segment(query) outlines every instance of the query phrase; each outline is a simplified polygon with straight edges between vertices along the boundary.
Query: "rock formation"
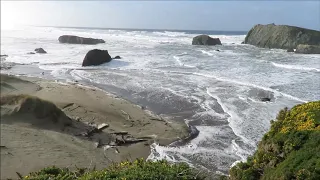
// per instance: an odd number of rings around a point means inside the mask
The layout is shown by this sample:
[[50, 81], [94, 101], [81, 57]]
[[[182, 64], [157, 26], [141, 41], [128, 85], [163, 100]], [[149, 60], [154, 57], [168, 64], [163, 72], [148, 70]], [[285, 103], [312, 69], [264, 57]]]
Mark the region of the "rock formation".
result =
[[269, 48], [289, 49], [291, 48], [295, 49], [299, 44], [316, 45], [320, 45], [320, 31], [297, 27], [285, 25], [276, 25], [272, 24], [264, 25], [258, 24], [253, 27], [248, 33], [245, 39], [245, 44], [249, 44], [254, 45], [258, 47]]
[[42, 48], [36, 48], [35, 51], [36, 53], [43, 54], [48, 53]]
[[302, 54], [320, 54], [320, 45], [316, 46], [318, 45], [309, 45], [299, 44], [296, 49], [295, 53]]
[[99, 65], [108, 62], [110, 62], [112, 59], [107, 50], [106, 50], [92, 49], [94, 50], [90, 50], [86, 55], [83, 61], [82, 66], [88, 66]]
[[80, 37], [72, 35], [62, 35], [64, 36], [60, 36], [58, 39], [60, 43], [78, 44], [87, 44], [92, 45], [101, 43], [105, 43], [105, 41], [101, 39], [88, 38]]
[[194, 37], [192, 41], [192, 45], [222, 45], [220, 39], [218, 38], [211, 38], [210, 36], [206, 35], [201, 35]]

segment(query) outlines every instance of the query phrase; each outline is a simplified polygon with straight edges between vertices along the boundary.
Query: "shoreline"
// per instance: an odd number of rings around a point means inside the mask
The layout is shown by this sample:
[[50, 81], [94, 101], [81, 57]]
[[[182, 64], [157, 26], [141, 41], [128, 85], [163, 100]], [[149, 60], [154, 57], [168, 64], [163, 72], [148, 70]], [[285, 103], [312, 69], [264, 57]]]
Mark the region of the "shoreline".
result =
[[[24, 173], [37, 170], [48, 165], [67, 166], [86, 164], [91, 161], [90, 166], [95, 164], [98, 169], [107, 166], [111, 162], [115, 162], [142, 157], [146, 159], [150, 155], [152, 143], [157, 143], [161, 145], [169, 145], [180, 140], [190, 140], [191, 134], [187, 124], [166, 119], [159, 116], [148, 110], [144, 110], [141, 106], [132, 103], [113, 94], [96, 87], [92, 87], [78, 83], [62, 82], [55, 82], [37, 77], [31, 77], [1, 74], [1, 97], [8, 95], [25, 94], [37, 97], [53, 103], [58, 107], [69, 117], [74, 120], [83, 124], [100, 124], [107, 123], [108, 127], [100, 134], [88, 139], [82, 139], [56, 129], [53, 124], [45, 128], [40, 127], [36, 127], [37, 123], [29, 122], [24, 118], [28, 117], [33, 118], [31, 114], [20, 115], [3, 113], [6, 108], [12, 108], [6, 104], [1, 104], [1, 146], [10, 152], [6, 152], [1, 147], [1, 158], [7, 166], [1, 166], [1, 171], [6, 173], [2, 173], [1, 178], [11, 178], [16, 176], [14, 172]], [[98, 145], [101, 139], [110, 142], [111, 137], [110, 133], [125, 132], [130, 135], [130, 137], [138, 139], [145, 138], [142, 143], [134, 143], [127, 146], [118, 146], [114, 149], [107, 145], [102, 148], [94, 147], [98, 140]], [[35, 162], [29, 162], [35, 158]], [[17, 144], [18, 141], [25, 142]], [[57, 155], [60, 153], [64, 153], [64, 155]], [[75, 128], [69, 131], [74, 132]]]

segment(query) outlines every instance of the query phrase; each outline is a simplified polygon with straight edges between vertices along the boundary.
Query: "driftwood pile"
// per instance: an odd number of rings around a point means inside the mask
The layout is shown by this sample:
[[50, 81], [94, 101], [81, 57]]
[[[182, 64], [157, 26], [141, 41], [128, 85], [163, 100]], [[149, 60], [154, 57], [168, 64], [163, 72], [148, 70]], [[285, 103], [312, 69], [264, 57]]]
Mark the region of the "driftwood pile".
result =
[[[121, 131], [119, 132], [113, 132], [108, 134], [111, 134], [113, 136], [112, 140], [108, 143], [103, 143], [101, 139], [98, 139], [98, 143], [97, 141], [96, 146], [98, 148], [108, 145], [111, 147], [124, 146], [141, 142], [149, 141], [148, 140], [152, 138], [150, 137], [135, 138], [127, 132], [125, 131]], [[89, 138], [92, 136], [97, 133], [101, 133], [105, 128], [109, 127], [109, 125], [105, 123], [103, 123], [99, 125], [97, 125], [93, 123], [89, 123], [89, 128], [85, 130], [87, 131], [79, 134], [76, 134], [76, 136], [80, 136], [84, 137]]]

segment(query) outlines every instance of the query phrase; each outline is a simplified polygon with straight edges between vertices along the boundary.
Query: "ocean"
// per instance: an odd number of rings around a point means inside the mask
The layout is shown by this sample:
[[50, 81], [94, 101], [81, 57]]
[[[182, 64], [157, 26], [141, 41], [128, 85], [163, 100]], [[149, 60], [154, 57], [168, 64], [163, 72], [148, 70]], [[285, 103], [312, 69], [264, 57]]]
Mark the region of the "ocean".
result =
[[[77, 81], [84, 84], [97, 87], [122, 97], [155, 112], [163, 117], [170, 118], [175, 121], [183, 121], [192, 126], [196, 127], [200, 132], [197, 137], [186, 143], [166, 147], [153, 144], [149, 159], [165, 159], [175, 162], [186, 162], [193, 166], [203, 168], [211, 172], [226, 174], [231, 166], [236, 162], [243, 161], [255, 151], [258, 142], [270, 127], [270, 120], [275, 119], [278, 111], [285, 107], [291, 107], [297, 104], [320, 99], [320, 55], [308, 55], [288, 53], [284, 50], [276, 49], [263, 49], [248, 45], [241, 44], [245, 37], [246, 32], [218, 31], [149, 30], [124, 29], [82, 28], [49, 27], [21, 27], [9, 30], [1, 30], [1, 53], [9, 56], [0, 63], [17, 64], [11, 69], [1, 71], [10, 74], [43, 77], [69, 82]], [[92, 49], [103, 49], [108, 50], [112, 57], [119, 55], [123, 59], [117, 59], [103, 65], [92, 67], [81, 67], [82, 61], [86, 53]], [[90, 45], [60, 44], [57, 38], [62, 35], [76, 35], [84, 37], [100, 38], [105, 40], [106, 44]], [[208, 34], [213, 37], [221, 38], [222, 46], [191, 46], [192, 38], [199, 34]], [[44, 48], [48, 53], [31, 55], [26, 53], [40, 47]], [[262, 102], [260, 99], [265, 97], [270, 98], [271, 102]]]

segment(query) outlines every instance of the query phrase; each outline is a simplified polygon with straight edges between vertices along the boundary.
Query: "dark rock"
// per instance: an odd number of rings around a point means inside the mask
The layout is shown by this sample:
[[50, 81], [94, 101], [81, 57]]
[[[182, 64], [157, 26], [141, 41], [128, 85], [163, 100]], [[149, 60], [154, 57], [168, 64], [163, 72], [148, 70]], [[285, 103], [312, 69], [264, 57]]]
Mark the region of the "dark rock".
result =
[[43, 54], [48, 53], [42, 48], [36, 48], [35, 51], [37, 53]]
[[288, 50], [287, 48], [287, 52], [294, 52], [294, 49], [293, 48], [289, 48]]
[[243, 42], [242, 40], [241, 44], [245, 44], [244, 40]]
[[101, 43], [105, 43], [105, 41], [101, 39], [87, 38], [81, 37], [70, 35], [62, 35], [64, 36], [60, 36], [58, 39], [60, 43], [78, 44], [87, 44], [92, 45]]
[[94, 50], [90, 50], [86, 55], [83, 61], [82, 66], [86, 66], [99, 65], [108, 62], [110, 62], [112, 59], [107, 50], [103, 50], [95, 49]]
[[218, 38], [211, 38], [210, 36], [206, 35], [201, 35], [194, 37], [192, 41], [192, 45], [222, 45], [220, 39]]
[[36, 54], [33, 52], [29, 52], [26, 54]]
[[220, 50], [218, 48], [216, 51], [220, 52]]
[[295, 53], [302, 54], [320, 54], [320, 45], [316, 46], [318, 45], [309, 45], [299, 44], [296, 49]]
[[320, 45], [320, 31], [297, 27], [293, 26], [283, 25], [273, 25], [275, 24], [261, 25], [260, 24], [254, 26], [248, 33], [245, 39], [245, 44], [249, 44], [254, 45], [258, 47], [269, 48], [274, 48], [285, 49], [296, 48], [300, 44], [316, 45]]
[[121, 57], [120, 56], [116, 56], [112, 59], [121, 59]]
[[267, 102], [271, 101], [271, 99], [267, 97], [266, 97], [259, 99], [263, 102]]
[[189, 135], [183, 139], [181, 139], [169, 145], [174, 147], [177, 146], [181, 146], [186, 144], [190, 142], [191, 140], [196, 138], [199, 134], [199, 130], [194, 126], [188, 125], [188, 131]]
[[0, 55], [0, 57], [8, 57], [8, 55]]

